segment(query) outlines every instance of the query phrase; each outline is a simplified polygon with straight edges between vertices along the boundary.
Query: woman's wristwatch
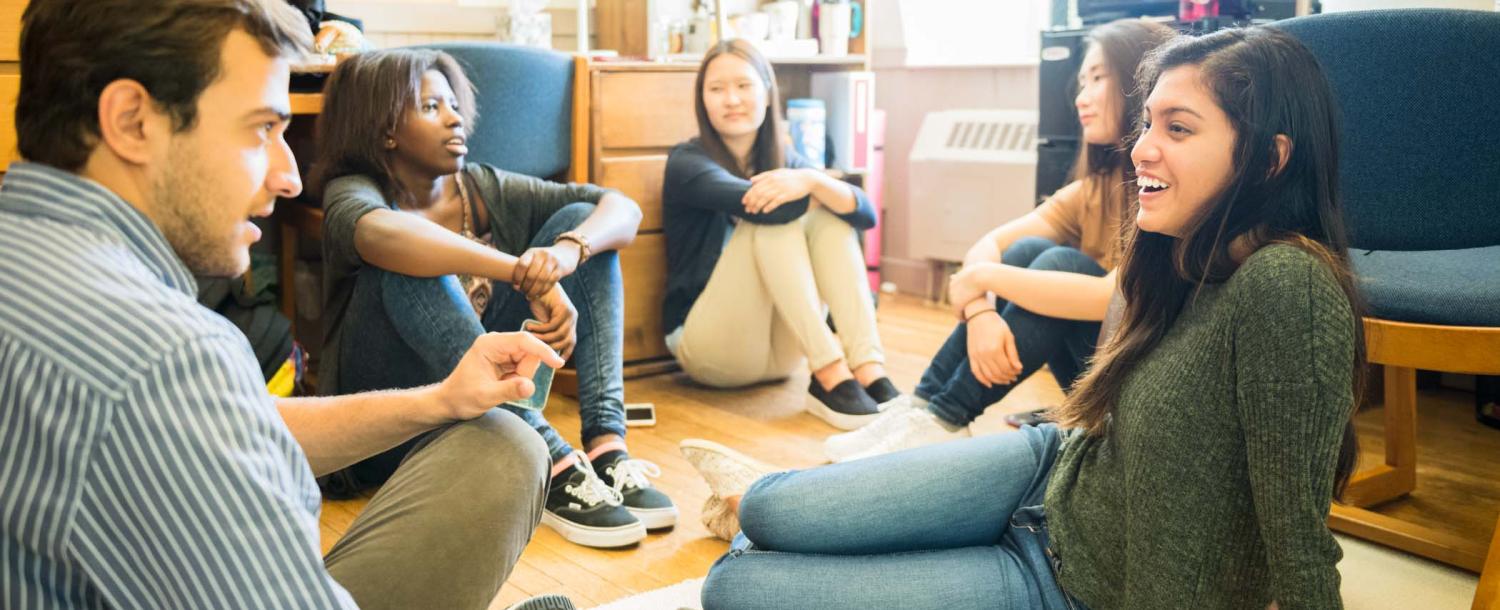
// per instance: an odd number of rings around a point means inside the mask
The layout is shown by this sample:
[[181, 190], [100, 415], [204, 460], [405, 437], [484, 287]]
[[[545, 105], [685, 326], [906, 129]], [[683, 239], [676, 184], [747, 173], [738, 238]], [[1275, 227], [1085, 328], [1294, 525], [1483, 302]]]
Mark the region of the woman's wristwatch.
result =
[[558, 235], [553, 244], [560, 243], [564, 241], [569, 241], [575, 243], [579, 248], [580, 254], [579, 265], [585, 262], [591, 257], [591, 249], [587, 237], [577, 231], [568, 231]]

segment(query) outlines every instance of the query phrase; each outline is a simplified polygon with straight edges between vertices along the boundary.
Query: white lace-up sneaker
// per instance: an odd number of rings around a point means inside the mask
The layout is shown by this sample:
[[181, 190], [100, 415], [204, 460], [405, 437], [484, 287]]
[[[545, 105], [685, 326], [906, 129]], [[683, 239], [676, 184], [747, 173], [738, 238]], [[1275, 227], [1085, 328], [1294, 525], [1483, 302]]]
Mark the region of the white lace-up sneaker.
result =
[[888, 424], [884, 434], [874, 440], [862, 451], [844, 455], [838, 462], [849, 461], [973, 436], [968, 425], [955, 431], [949, 431], [937, 417], [925, 408], [911, 408], [891, 415], [892, 421]]
[[881, 405], [881, 414], [867, 425], [854, 431], [832, 435], [825, 442], [824, 451], [829, 460], [836, 463], [847, 460], [851, 456], [865, 452], [891, 434], [902, 419], [900, 414], [915, 408], [925, 409], [927, 402], [910, 395], [902, 395]]

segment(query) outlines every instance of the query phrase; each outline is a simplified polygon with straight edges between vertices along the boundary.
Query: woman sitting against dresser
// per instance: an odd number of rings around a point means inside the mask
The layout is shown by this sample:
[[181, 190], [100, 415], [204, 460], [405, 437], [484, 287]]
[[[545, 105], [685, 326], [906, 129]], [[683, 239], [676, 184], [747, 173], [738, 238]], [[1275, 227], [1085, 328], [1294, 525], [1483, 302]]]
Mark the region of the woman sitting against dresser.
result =
[[694, 106], [700, 135], [673, 148], [668, 161], [663, 190], [663, 210], [669, 275], [663, 315], [668, 347], [691, 378], [713, 387], [736, 387], [787, 377], [806, 360], [812, 372], [807, 409], [841, 430], [855, 429], [879, 415], [881, 405], [901, 396], [887, 376], [857, 231], [874, 227], [877, 217], [862, 190], [833, 178], [790, 149], [783, 134], [775, 75], [768, 61], [746, 41], [728, 40], [710, 49], [698, 70]]

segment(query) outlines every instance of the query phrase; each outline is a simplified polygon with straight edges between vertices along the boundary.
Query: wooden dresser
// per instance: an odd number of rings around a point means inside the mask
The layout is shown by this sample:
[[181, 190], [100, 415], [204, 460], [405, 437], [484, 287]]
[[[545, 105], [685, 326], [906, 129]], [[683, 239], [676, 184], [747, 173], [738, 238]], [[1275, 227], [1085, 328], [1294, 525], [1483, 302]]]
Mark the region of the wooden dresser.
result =
[[0, 0], [0, 179], [11, 162], [19, 160], [14, 123], [14, 112], [20, 84], [18, 44], [21, 26], [21, 18], [27, 4], [27, 0]]
[[[663, 342], [668, 329], [661, 328], [661, 307], [665, 295], [666, 267], [661, 202], [663, 180], [668, 151], [673, 146], [698, 134], [693, 105], [697, 63], [667, 63], [640, 61], [593, 61], [580, 58], [576, 74], [573, 179], [620, 190], [640, 204], [644, 217], [635, 243], [621, 253], [625, 287], [625, 321], [624, 356], [627, 378], [675, 369], [675, 365]], [[773, 61], [783, 100], [809, 96], [811, 75], [818, 72], [868, 69], [868, 59], [863, 54], [843, 57], [819, 57]], [[860, 37], [860, 51], [866, 38]], [[576, 100], [588, 100], [586, 107]]]
[[697, 134], [693, 110], [693, 88], [697, 65], [637, 62], [580, 62], [575, 100], [589, 100], [586, 109], [579, 109], [578, 120], [587, 122], [584, 130], [575, 123], [575, 138], [581, 138], [584, 150], [575, 150], [575, 167], [587, 168], [587, 174], [579, 179], [619, 190], [639, 203], [644, 214], [637, 239], [620, 254], [625, 290], [624, 358], [627, 378], [672, 369], [674, 365], [663, 340], [667, 330], [661, 327], [661, 309], [665, 293], [666, 265], [661, 203], [663, 177], [669, 148]]

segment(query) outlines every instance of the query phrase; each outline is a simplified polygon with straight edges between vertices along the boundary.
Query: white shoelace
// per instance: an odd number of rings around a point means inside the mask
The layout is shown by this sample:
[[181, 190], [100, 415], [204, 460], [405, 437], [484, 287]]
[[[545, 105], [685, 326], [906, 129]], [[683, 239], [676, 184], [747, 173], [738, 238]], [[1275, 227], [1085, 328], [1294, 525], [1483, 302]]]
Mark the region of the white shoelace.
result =
[[908, 418], [907, 412], [915, 409], [909, 400], [890, 405], [880, 416], [867, 425], [855, 431], [838, 435], [839, 437], [853, 441], [857, 439], [868, 441], [877, 441], [888, 437], [891, 431]]
[[647, 460], [631, 458], [616, 463], [613, 467], [612, 477], [614, 478], [613, 489], [618, 493], [623, 492], [627, 487], [642, 488], [650, 488], [651, 484], [647, 477], [658, 477], [662, 474], [659, 466]]
[[611, 506], [620, 506], [623, 502], [623, 497], [619, 490], [604, 483], [597, 475], [586, 457], [577, 453], [580, 463], [575, 466], [585, 472], [585, 481], [580, 485], [566, 485], [564, 489], [569, 494], [583, 501], [588, 506], [593, 506], [601, 503], [605, 503]]

